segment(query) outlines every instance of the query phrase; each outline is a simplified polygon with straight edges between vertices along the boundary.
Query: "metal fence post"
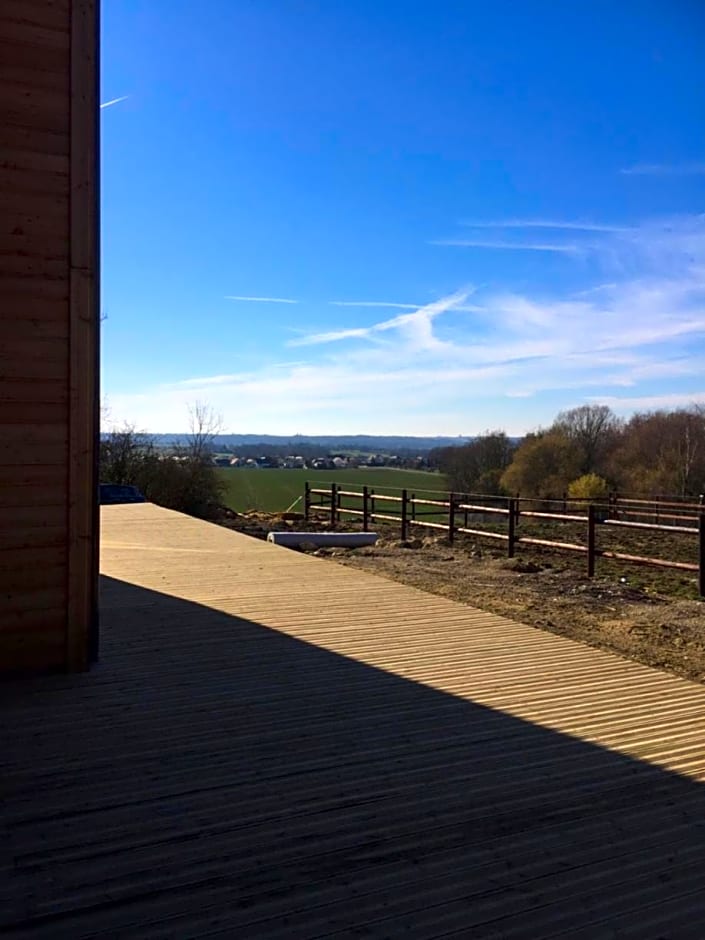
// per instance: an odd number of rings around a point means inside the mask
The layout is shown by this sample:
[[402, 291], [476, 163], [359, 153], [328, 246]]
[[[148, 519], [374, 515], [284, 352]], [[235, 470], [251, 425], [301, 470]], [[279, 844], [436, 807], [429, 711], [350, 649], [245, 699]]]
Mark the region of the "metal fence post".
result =
[[595, 573], [595, 507], [591, 502], [588, 506], [588, 521], [587, 544], [587, 577], [593, 577]]
[[401, 493], [401, 540], [405, 542], [408, 538], [408, 501], [407, 490], [403, 489]]
[[365, 484], [363, 487], [363, 531], [367, 532], [369, 529], [369, 495], [368, 488]]
[[337, 484], [332, 482], [331, 487], [331, 512], [330, 510], [331, 525], [335, 525], [337, 522]]
[[454, 540], [455, 516], [455, 508], [456, 504], [455, 499], [455, 494], [451, 492], [449, 495], [449, 509], [448, 514], [449, 518], [448, 523], [449, 529], [448, 540], [451, 544]]
[[310, 522], [311, 496], [310, 490], [311, 488], [310, 484], [307, 480], [305, 483], [304, 506], [304, 517], [306, 522]]

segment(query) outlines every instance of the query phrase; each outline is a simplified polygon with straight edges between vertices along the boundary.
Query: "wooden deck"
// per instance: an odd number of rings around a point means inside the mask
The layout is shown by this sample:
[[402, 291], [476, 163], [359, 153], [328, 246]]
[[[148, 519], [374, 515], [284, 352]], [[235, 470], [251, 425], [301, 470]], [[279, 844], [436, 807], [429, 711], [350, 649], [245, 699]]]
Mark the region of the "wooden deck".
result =
[[575, 938], [695, 938], [705, 937], [705, 688], [534, 629], [323, 560], [301, 555], [146, 505], [106, 508], [103, 516], [102, 661], [91, 673], [10, 683], [0, 688], [2, 797], [0, 927], [7, 938], [268, 938]]

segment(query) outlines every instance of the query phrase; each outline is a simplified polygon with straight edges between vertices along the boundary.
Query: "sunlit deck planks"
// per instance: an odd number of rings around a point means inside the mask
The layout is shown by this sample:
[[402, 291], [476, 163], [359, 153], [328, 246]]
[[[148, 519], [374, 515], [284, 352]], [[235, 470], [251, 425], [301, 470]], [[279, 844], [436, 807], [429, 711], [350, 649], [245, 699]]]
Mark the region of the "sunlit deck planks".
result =
[[103, 653], [94, 673], [7, 685], [0, 693], [5, 721], [1, 735], [7, 856], [0, 902], [9, 936], [46, 937], [469, 937], [702, 937], [705, 933], [705, 795], [699, 781], [705, 772], [705, 688], [540, 631], [323, 560], [307, 557], [147, 505], [107, 508], [103, 516]]

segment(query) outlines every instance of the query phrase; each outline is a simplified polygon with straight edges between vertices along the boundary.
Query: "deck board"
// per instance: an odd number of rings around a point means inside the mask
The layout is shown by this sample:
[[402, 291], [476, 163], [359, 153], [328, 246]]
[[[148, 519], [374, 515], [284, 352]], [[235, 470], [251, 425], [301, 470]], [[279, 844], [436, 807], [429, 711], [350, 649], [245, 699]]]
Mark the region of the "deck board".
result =
[[139, 505], [103, 509], [102, 661], [91, 673], [8, 683], [0, 688], [2, 799], [0, 875], [0, 926], [10, 938], [221, 938], [407, 937], [540, 938], [559, 937], [705, 937], [705, 688], [592, 648], [362, 572], [297, 553], [151, 506]]

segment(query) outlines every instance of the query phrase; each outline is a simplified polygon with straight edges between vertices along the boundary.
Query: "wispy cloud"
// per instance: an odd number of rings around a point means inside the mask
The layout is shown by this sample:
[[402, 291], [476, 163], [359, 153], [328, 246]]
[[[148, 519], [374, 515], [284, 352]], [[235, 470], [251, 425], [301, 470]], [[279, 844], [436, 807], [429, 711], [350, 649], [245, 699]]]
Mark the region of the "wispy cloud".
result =
[[380, 308], [412, 309], [416, 310], [423, 305], [417, 304], [402, 303], [381, 301], [344, 301], [334, 300], [328, 302], [330, 305], [342, 307]]
[[368, 328], [352, 328], [336, 330], [307, 335], [299, 338], [288, 341], [287, 345], [291, 347], [313, 345], [319, 345], [349, 339], [362, 339], [367, 338], [373, 333], [383, 329], [383, 325], [378, 325]]
[[692, 405], [699, 404], [705, 404], [705, 390], [681, 393], [661, 394], [630, 397], [608, 396], [610, 395], [589, 396], [588, 400], [608, 405], [618, 412], [682, 408], [687, 408]]
[[489, 221], [478, 221], [464, 220], [460, 223], [467, 227], [478, 229], [547, 229], [559, 231], [563, 230], [581, 232], [589, 232], [612, 233], [630, 231], [631, 227], [603, 223], [533, 219], [524, 220], [516, 219]]
[[[574, 264], [574, 254], [562, 255], [570, 282], [549, 280], [543, 289], [510, 287], [475, 290], [469, 305], [466, 289], [419, 307], [401, 306], [390, 315], [355, 313], [351, 306], [373, 301], [341, 301], [328, 308], [329, 320], [321, 329], [287, 343], [283, 334], [276, 359], [254, 371], [207, 376], [111, 398], [111, 410], [116, 420], [126, 418], [153, 430], [178, 430], [188, 402], [203, 397], [241, 430], [267, 430], [276, 433], [337, 433], [363, 431], [382, 433], [475, 433], [490, 425], [504, 426], [513, 434], [551, 419], [556, 410], [591, 400], [605, 401], [621, 412], [658, 407], [675, 407], [705, 400], [701, 379], [705, 357], [705, 216], [691, 215], [635, 224], [624, 231], [594, 231], [590, 236], [596, 264]], [[305, 355], [292, 357], [286, 346], [304, 347]], [[348, 322], [340, 323], [342, 306], [350, 306]], [[242, 414], [249, 415], [249, 428], [242, 426]], [[612, 270], [608, 279], [601, 268], [607, 264]]]
[[100, 104], [100, 110], [105, 109], [128, 99], [129, 95], [125, 95], [110, 100]]
[[[372, 308], [386, 308], [412, 310], [418, 310], [426, 305], [418, 303], [415, 304], [393, 302], [361, 301], [328, 301], [329, 305], [343, 307]], [[452, 308], [459, 312], [474, 312], [480, 309], [477, 305], [465, 304], [457, 304]], [[469, 290], [466, 290], [466, 294], [473, 293]]]
[[296, 299], [275, 297], [257, 296], [227, 295], [226, 294], [225, 299], [233, 301], [242, 302], [270, 303], [287, 304], [296, 304], [300, 302]]
[[550, 252], [573, 254], [579, 253], [583, 248], [575, 243], [543, 242], [534, 243], [530, 242], [514, 242], [498, 239], [444, 239], [430, 241], [429, 244], [443, 246], [507, 250]]
[[289, 346], [319, 345], [349, 339], [371, 339], [377, 334], [398, 329], [417, 345], [436, 346], [439, 341], [433, 336], [432, 321], [441, 314], [462, 304], [467, 299], [469, 291], [455, 293], [439, 300], [417, 308], [414, 313], [404, 314], [368, 327], [342, 329], [312, 334], [289, 341]]
[[677, 164], [636, 164], [632, 166], [620, 169], [620, 173], [624, 175], [680, 176], [697, 175], [705, 175], [705, 161], [701, 162], [689, 162]]

